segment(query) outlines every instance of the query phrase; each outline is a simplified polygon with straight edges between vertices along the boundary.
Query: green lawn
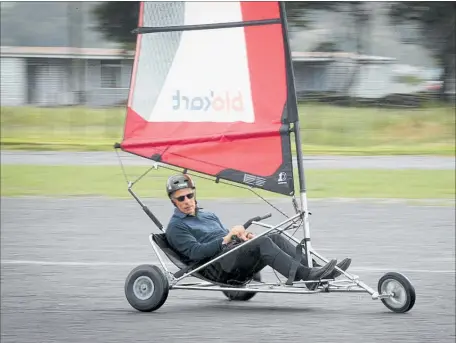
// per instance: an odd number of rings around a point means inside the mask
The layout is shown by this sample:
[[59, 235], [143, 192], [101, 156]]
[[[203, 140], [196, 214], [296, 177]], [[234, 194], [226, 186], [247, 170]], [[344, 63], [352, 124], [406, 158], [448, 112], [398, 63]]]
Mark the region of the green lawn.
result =
[[[455, 180], [454, 171], [436, 170], [306, 170], [306, 177], [309, 198], [389, 198], [412, 199], [446, 199], [455, 200]], [[1, 196], [89, 196], [130, 197], [125, 180], [120, 167], [110, 166], [48, 166], [26, 165], [2, 165], [1, 170]], [[238, 198], [255, 197], [250, 191], [198, 178], [198, 197], [203, 198]], [[163, 198], [165, 181], [172, 171], [160, 168], [152, 171], [134, 187], [140, 196], [151, 198]], [[130, 179], [134, 180], [145, 171], [147, 167], [135, 167], [129, 166], [125, 168]], [[261, 191], [260, 194], [267, 197], [275, 197], [272, 193]]]
[[[299, 106], [304, 154], [386, 155], [403, 154], [424, 154], [455, 155], [455, 111], [451, 106], [428, 107], [420, 109], [397, 109], [349, 108], [307, 103]], [[90, 109], [78, 107], [54, 108], [27, 108], [1, 107], [1, 143], [3, 149], [41, 150], [74, 150], [78, 151], [111, 150], [114, 142], [121, 140], [125, 113], [124, 108], [106, 109]]]

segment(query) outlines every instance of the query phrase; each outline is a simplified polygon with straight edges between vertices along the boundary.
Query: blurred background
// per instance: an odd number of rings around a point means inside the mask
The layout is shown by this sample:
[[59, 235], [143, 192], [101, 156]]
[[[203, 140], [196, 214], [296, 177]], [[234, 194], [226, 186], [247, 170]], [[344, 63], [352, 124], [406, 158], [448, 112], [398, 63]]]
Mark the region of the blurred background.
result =
[[[454, 153], [455, 45], [455, 4], [450, 2], [288, 2], [287, 6], [297, 90], [303, 124], [305, 148], [310, 152], [340, 152], [357, 153], [368, 147], [372, 153]], [[2, 146], [14, 149], [40, 146], [47, 149], [58, 149], [61, 143], [68, 148], [98, 150], [111, 149], [112, 141], [121, 138], [125, 104], [127, 99], [134, 54], [136, 35], [130, 33], [137, 25], [139, 2], [1, 2], [1, 76]]]

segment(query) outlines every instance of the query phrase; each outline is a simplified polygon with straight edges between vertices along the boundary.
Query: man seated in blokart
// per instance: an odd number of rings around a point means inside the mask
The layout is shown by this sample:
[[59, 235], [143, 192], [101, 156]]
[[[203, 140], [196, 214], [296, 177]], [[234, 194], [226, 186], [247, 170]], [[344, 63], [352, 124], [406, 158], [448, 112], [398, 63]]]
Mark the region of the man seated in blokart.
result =
[[[175, 208], [165, 232], [169, 245], [187, 259], [186, 263], [190, 262], [194, 263], [199, 261], [206, 262], [224, 253], [238, 244], [232, 240], [233, 235], [238, 237], [241, 242], [250, 240], [255, 236], [251, 233], [246, 231], [242, 225], [236, 225], [229, 230], [221, 222], [217, 215], [197, 206], [195, 182], [186, 174], [172, 176], [167, 180], [166, 189], [169, 197]], [[217, 282], [226, 283], [230, 280], [237, 279], [241, 280], [248, 275], [252, 276], [260, 271], [265, 267], [269, 266], [285, 277], [289, 277], [292, 265], [295, 259], [296, 247], [280, 234], [276, 233], [269, 233], [223, 257], [202, 270], [201, 274]], [[294, 281], [318, 280], [326, 278], [331, 279], [338, 277], [341, 273], [335, 268], [337, 261], [333, 259], [323, 266], [308, 268], [306, 254], [303, 253], [295, 271]], [[347, 270], [352, 260], [347, 258], [337, 264], [341, 270]], [[314, 283], [309, 283], [305, 285], [310, 289], [314, 289], [318, 285]]]

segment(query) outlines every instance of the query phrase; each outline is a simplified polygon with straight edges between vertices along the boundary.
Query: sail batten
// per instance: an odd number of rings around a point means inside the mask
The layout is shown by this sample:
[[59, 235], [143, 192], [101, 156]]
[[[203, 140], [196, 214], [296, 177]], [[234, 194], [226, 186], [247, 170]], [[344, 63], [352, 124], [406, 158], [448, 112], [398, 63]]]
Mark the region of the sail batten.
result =
[[132, 31], [135, 33], [143, 34], [146, 33], [156, 33], [165, 32], [182, 31], [205, 30], [213, 29], [232, 28], [240, 27], [255, 26], [277, 24], [281, 24], [280, 18], [272, 18], [274, 19], [255, 20], [249, 21], [229, 22], [208, 24], [190, 25], [179, 25], [167, 26], [145, 27], [140, 27]]
[[148, 147], [158, 147], [156, 148], [184, 145], [194, 144], [199, 143], [201, 144], [211, 142], [232, 142], [242, 140], [252, 140], [264, 138], [269, 137], [276, 137], [279, 133], [276, 131], [257, 131], [259, 132], [239, 133], [229, 133], [221, 135], [220, 134], [216, 134], [209, 136], [203, 137], [199, 136], [193, 137], [188, 137], [181, 139], [171, 139], [157, 140], [151, 141], [147, 139], [140, 142], [140, 141], [133, 143], [128, 144], [124, 144], [124, 148], [138, 148], [147, 146]]
[[172, 165], [252, 186], [264, 189], [269, 191], [287, 195], [294, 193], [287, 80], [283, 26], [278, 2], [142, 2], [140, 9], [137, 46], [123, 137], [121, 147], [124, 151]]

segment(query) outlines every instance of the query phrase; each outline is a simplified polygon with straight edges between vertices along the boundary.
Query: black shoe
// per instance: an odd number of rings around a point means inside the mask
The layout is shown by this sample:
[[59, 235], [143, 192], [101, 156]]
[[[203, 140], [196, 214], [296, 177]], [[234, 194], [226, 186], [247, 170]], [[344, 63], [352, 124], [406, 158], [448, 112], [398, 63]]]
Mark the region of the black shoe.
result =
[[[323, 279], [333, 272], [337, 262], [336, 258], [332, 260], [327, 263], [327, 264], [320, 268], [311, 268], [310, 272], [307, 278], [307, 280], [318, 280]], [[314, 290], [318, 284], [318, 283], [314, 282], [316, 283], [306, 283], [307, 288], [310, 290]]]
[[[351, 263], [352, 260], [350, 258], [346, 258], [343, 260], [338, 264], [337, 263], [337, 267], [345, 272], [349, 267]], [[342, 274], [343, 273], [336, 269], [334, 269], [332, 273], [329, 276], [328, 274], [328, 278], [333, 279], [334, 279], [342, 275]]]

